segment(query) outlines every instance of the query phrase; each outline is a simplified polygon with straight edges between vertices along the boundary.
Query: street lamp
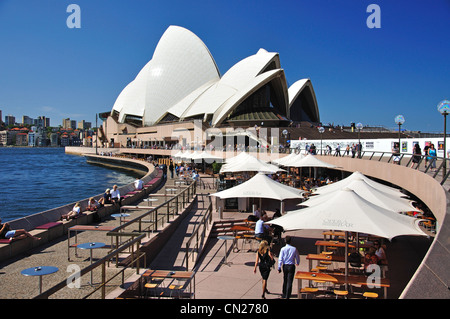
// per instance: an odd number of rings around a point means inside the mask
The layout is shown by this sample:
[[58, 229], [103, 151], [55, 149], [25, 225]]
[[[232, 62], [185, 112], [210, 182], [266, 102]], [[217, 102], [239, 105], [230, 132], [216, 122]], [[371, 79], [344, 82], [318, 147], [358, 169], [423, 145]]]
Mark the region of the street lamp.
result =
[[437, 107], [438, 111], [444, 116], [444, 157], [443, 176], [447, 175], [446, 174], [446, 128], [446, 117], [450, 112], [450, 101], [448, 100], [444, 100], [440, 102]]
[[319, 128], [318, 126], [318, 130], [321, 136], [321, 146], [320, 144], [321, 148], [320, 153], [321, 157], [323, 155], [322, 152], [322, 136], [325, 130], [324, 127], [320, 126]]
[[363, 124], [359, 122], [359, 123], [356, 124], [356, 128], [358, 129], [358, 140], [357, 153], [358, 158], [361, 158], [361, 150], [360, 133], [361, 129], [362, 131], [363, 125]]
[[395, 122], [399, 127], [399, 131], [398, 135], [399, 139], [399, 154], [401, 151], [401, 126], [405, 121], [403, 115], [397, 115], [394, 120], [395, 120]]

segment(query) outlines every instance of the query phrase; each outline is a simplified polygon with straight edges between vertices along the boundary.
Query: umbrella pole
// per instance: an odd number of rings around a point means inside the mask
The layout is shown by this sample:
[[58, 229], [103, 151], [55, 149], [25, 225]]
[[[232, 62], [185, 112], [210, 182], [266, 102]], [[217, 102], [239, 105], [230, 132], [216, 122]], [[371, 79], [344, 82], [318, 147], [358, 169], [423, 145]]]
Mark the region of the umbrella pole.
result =
[[345, 231], [345, 270], [346, 283], [345, 285], [347, 291], [347, 286], [348, 286], [347, 282], [348, 272], [348, 231]]

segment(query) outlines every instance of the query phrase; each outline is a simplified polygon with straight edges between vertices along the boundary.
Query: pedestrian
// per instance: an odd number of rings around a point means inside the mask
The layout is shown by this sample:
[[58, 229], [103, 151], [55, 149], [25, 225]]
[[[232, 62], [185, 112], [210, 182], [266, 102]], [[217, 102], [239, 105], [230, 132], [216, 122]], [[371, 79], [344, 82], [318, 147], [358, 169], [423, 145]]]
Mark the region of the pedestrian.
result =
[[340, 146], [341, 145], [337, 144], [335, 156], [339, 156], [340, 158], [341, 155], [340, 150]]
[[434, 144], [431, 144], [428, 150], [428, 155], [427, 159], [430, 161], [431, 171], [436, 171], [436, 157], [437, 155], [436, 150], [434, 146]]
[[414, 146], [413, 154], [412, 163], [410, 167], [413, 168], [414, 164], [419, 163], [420, 161], [422, 152], [420, 147], [418, 143], [417, 142]]
[[268, 243], [265, 239], [260, 244], [260, 246], [256, 254], [256, 259], [254, 268], [253, 272], [256, 273], [257, 266], [259, 265], [259, 268], [262, 279], [262, 298], [265, 299], [265, 293], [270, 293], [267, 288], [267, 281], [270, 274], [271, 269], [275, 262]]
[[174, 177], [174, 165], [172, 161], [171, 161], [169, 166], [169, 170], [171, 174], [171, 179], [175, 178]]
[[425, 145], [424, 149], [423, 149], [425, 157], [425, 167], [427, 167], [428, 163], [428, 150], [430, 146], [430, 143], [428, 142], [426, 142]]
[[278, 262], [278, 272], [281, 273], [281, 268], [283, 268], [283, 278], [282, 299], [289, 299], [291, 295], [292, 290], [292, 286], [295, 273], [295, 266], [298, 266], [300, 262], [300, 259], [298, 251], [295, 247], [290, 244], [292, 240], [291, 236], [286, 236], [285, 240], [286, 244], [280, 251]]

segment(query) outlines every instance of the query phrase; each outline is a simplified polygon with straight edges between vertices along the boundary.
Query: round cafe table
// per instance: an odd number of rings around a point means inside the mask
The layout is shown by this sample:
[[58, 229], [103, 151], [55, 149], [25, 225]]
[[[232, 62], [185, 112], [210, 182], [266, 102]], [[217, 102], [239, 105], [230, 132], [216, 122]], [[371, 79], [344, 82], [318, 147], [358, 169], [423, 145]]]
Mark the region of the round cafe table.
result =
[[[90, 252], [90, 262], [92, 265], [93, 257], [93, 250], [96, 249], [105, 247], [106, 245], [105, 243], [97, 242], [89, 242], [87, 243], [79, 244], [77, 247], [81, 249], [89, 250]], [[90, 284], [93, 284], [93, 273], [91, 269], [91, 279]]]
[[116, 214], [111, 214], [111, 217], [115, 218], [119, 218], [120, 222], [120, 226], [122, 223], [122, 218], [124, 217], [128, 217], [131, 215], [127, 213], [118, 213]]
[[150, 206], [150, 202], [154, 202], [159, 200], [156, 198], [146, 198], [142, 200], [145, 201], [149, 204], [147, 205]]
[[228, 252], [227, 245], [227, 241], [230, 240], [235, 240], [235, 237], [233, 236], [220, 236], [216, 237], [220, 240], [221, 240], [225, 241], [225, 262], [222, 262], [225, 264], [229, 266], [231, 265], [231, 262], [228, 262], [227, 259], [227, 250]]
[[56, 272], [59, 270], [58, 267], [50, 266], [40, 266], [36, 267], [33, 267], [25, 269], [21, 271], [21, 274], [25, 276], [39, 276], [39, 294], [43, 293], [42, 292], [42, 276], [51, 274]]

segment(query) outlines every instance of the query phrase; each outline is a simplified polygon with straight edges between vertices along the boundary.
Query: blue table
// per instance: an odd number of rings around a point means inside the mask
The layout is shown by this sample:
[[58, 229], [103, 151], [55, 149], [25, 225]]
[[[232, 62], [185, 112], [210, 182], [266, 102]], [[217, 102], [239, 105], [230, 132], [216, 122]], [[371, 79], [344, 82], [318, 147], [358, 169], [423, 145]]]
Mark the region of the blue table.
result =
[[39, 292], [41, 295], [42, 291], [42, 276], [51, 274], [57, 272], [59, 269], [57, 267], [51, 266], [40, 266], [36, 267], [33, 267], [25, 269], [21, 271], [21, 274], [25, 276], [39, 276]]
[[[87, 250], [87, 248], [90, 252], [90, 261], [92, 265], [92, 260], [93, 250], [96, 249], [105, 247], [106, 245], [105, 243], [97, 242], [89, 242], [87, 243], [80, 244], [79, 243], [78, 248]], [[93, 274], [91, 269], [91, 279], [90, 283], [93, 284]]]
[[111, 217], [115, 218], [119, 218], [120, 222], [120, 226], [122, 223], [122, 218], [124, 217], [128, 217], [131, 215], [127, 213], [119, 213], [117, 214], [112, 214]]

